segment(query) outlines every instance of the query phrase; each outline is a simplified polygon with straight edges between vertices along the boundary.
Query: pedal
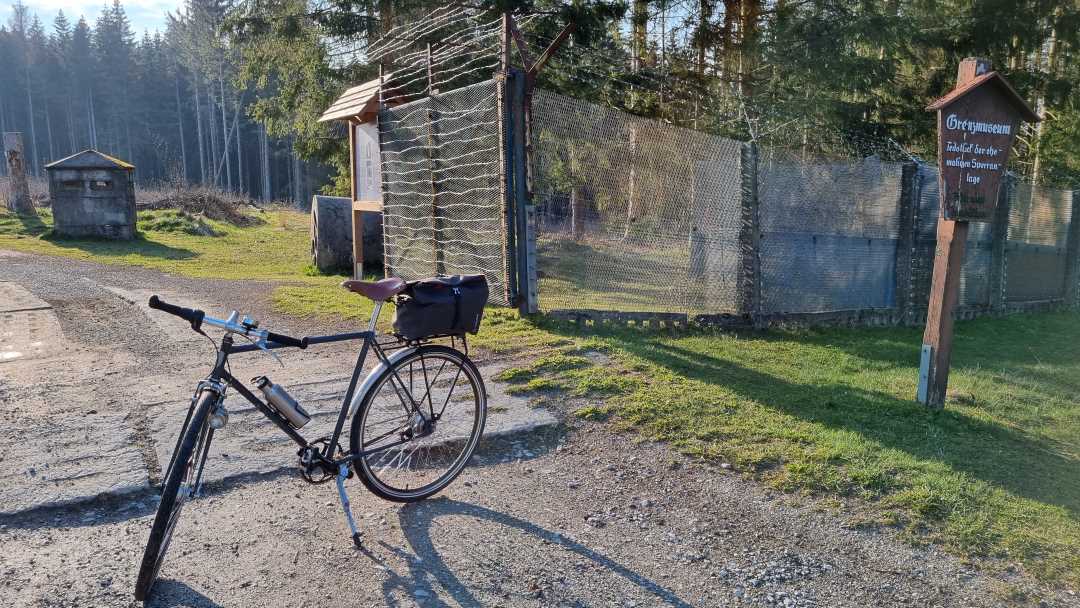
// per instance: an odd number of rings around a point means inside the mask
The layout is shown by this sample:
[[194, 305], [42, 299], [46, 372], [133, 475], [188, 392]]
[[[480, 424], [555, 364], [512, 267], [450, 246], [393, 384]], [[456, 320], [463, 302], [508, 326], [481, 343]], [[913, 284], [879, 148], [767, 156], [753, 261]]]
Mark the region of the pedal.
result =
[[313, 484], [322, 484], [335, 478], [335, 473], [332, 464], [324, 458], [317, 446], [328, 443], [328, 438], [323, 438], [310, 443], [308, 446], [300, 448], [297, 452], [301, 477], [306, 481]]

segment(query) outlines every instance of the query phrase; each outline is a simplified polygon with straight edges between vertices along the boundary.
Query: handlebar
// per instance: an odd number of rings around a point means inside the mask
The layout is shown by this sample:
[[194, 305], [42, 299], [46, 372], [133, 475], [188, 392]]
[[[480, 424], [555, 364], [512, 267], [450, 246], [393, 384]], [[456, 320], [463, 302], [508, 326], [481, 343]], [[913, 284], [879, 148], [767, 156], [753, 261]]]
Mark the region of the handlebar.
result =
[[166, 302], [162, 300], [156, 295], [152, 295], [149, 299], [148, 304], [150, 308], [159, 310], [186, 320], [191, 324], [193, 330], [199, 330], [203, 321], [206, 316], [204, 312], [200, 310], [181, 307]]
[[301, 339], [256, 328], [255, 323], [238, 323], [233, 320], [236, 315], [235, 311], [229, 320], [218, 319], [208, 316], [201, 310], [182, 307], [165, 302], [156, 295], [151, 295], [148, 304], [150, 308], [163, 311], [186, 320], [190, 323], [193, 330], [200, 331], [203, 323], [223, 329], [228, 332], [256, 338], [264, 349], [269, 346], [266, 342], [272, 343], [277, 345], [305, 349], [308, 345], [308, 338]]
[[287, 346], [303, 349], [307, 348], [308, 342], [308, 338], [299, 339], [284, 335], [278, 334], [271, 332], [267, 332], [266, 339], [272, 342]]

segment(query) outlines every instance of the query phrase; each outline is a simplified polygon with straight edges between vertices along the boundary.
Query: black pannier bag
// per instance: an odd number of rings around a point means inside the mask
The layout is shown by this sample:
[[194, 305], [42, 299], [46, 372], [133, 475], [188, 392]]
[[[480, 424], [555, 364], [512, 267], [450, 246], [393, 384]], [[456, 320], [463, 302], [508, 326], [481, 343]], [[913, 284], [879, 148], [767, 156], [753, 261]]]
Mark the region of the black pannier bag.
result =
[[395, 334], [407, 340], [414, 340], [437, 336], [450, 335], [476, 334], [479, 329], [484, 307], [487, 302], [489, 291], [485, 275], [454, 275], [436, 277], [409, 282], [405, 291], [397, 297], [393, 328]]

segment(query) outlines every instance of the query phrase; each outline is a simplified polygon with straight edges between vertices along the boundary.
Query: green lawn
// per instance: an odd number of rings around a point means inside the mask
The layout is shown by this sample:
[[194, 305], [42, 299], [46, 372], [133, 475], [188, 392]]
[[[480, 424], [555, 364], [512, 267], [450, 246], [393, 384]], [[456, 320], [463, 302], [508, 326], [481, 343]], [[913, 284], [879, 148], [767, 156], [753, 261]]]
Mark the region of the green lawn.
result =
[[[681, 451], [713, 461], [734, 463], [736, 470], [786, 492], [857, 500], [846, 513], [856, 525], [896, 526], [914, 542], [935, 541], [960, 555], [992, 558], [989, 563], [1017, 565], [1045, 581], [1080, 585], [1080, 340], [1080, 314], [1056, 313], [958, 323], [949, 405], [944, 412], [931, 412], [914, 402], [921, 331], [914, 329], [823, 330], [748, 334], [690, 333], [675, 336], [600, 329], [586, 340], [570, 328], [542, 322], [537, 329], [575, 340], [526, 365], [504, 371], [502, 377], [525, 390], [606, 396], [601, 405], [580, 409], [579, 416], [610, 420], [650, 438], [668, 441]], [[582, 351], [605, 351], [623, 373], [589, 365]]]
[[[648, 438], [668, 441], [679, 451], [716, 462], [732, 462], [736, 472], [794, 495], [814, 495], [856, 525], [896, 527], [913, 542], [934, 541], [961, 556], [983, 558], [987, 567], [1017, 566], [1049, 583], [1080, 587], [1080, 329], [1080, 315], [1065, 312], [958, 323], [949, 404], [944, 412], [930, 412], [914, 402], [921, 335], [918, 329], [823, 330], [740, 334], [703, 332], [672, 335], [605, 328], [582, 329], [544, 319], [522, 319], [509, 310], [490, 310], [473, 344], [494, 352], [519, 351], [530, 362], [503, 372], [515, 391], [561, 401], [565, 395], [587, 396], [592, 404], [577, 411], [583, 417], [603, 419]], [[371, 311], [334, 285], [341, 277], [308, 276], [307, 216], [287, 211], [264, 212], [264, 222], [246, 229], [213, 224], [225, 236], [201, 237], [180, 232], [148, 230], [137, 243], [65, 242], [36, 237], [48, 231], [48, 217], [38, 225], [0, 214], [0, 248], [147, 266], [189, 275], [281, 280], [273, 295], [275, 308], [286, 313], [364, 318]], [[592, 352], [606, 353], [611, 363], [597, 366]]]
[[310, 246], [307, 215], [288, 210], [271, 210], [254, 213], [253, 226], [239, 227], [212, 220], [201, 220], [220, 236], [200, 236], [184, 232], [188, 222], [175, 221], [175, 213], [166, 210], [139, 212], [138, 222], [141, 238], [134, 241], [70, 240], [51, 237], [52, 218], [48, 210], [39, 210], [40, 218], [26, 218], [0, 211], [0, 248], [110, 263], [142, 266], [189, 276], [231, 279], [262, 279], [317, 282], [324, 278], [307, 276]]

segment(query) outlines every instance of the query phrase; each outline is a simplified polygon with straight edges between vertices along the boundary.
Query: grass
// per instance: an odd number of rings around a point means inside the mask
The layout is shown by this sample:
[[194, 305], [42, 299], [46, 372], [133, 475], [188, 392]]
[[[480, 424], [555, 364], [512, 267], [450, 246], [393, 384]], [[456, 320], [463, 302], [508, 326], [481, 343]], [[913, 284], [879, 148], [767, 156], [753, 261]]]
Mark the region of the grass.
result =
[[[589, 337], [590, 348], [602, 348], [612, 362], [598, 367], [551, 366], [551, 355], [501, 373], [523, 392], [558, 387], [571, 394], [605, 396], [602, 406], [590, 405], [577, 412], [584, 418], [613, 419], [649, 438], [666, 441], [685, 453], [715, 462], [729, 462], [745, 474], [782, 491], [828, 497], [857, 498], [865, 511], [857, 519], [898, 527], [913, 542], [934, 541], [960, 555], [991, 558], [995, 562], [1015, 564], [1045, 581], [1080, 586], [1080, 377], [1080, 314], [1054, 313], [959, 323], [949, 402], [944, 412], [931, 412], [914, 402], [921, 333], [915, 329], [823, 330], [742, 335], [704, 333], [669, 336], [612, 330]], [[559, 350], [572, 361], [579, 344]], [[554, 327], [548, 331], [573, 336], [573, 330]]]
[[[734, 463], [734, 470], [784, 492], [824, 497], [823, 504], [847, 504], [842, 514], [860, 525], [893, 526], [914, 543], [934, 542], [961, 556], [984, 559], [987, 566], [1016, 566], [1048, 583], [1080, 587], [1080, 317], [1068, 312], [958, 322], [949, 402], [944, 412], [930, 412], [914, 402], [921, 335], [917, 329], [845, 329], [743, 334], [695, 332], [671, 335], [604, 328], [580, 329], [546, 319], [526, 319], [502, 308], [487, 311], [482, 330], [470, 343], [492, 353], [519, 353], [528, 361], [499, 374], [516, 392], [541, 394], [548, 402], [580, 396], [579, 417], [609, 422], [708, 461]], [[289, 211], [263, 212], [264, 221], [248, 229], [210, 222], [218, 238], [148, 228], [135, 243], [49, 239], [50, 217], [29, 221], [0, 213], [0, 248], [150, 267], [187, 276], [277, 280], [272, 302], [276, 310], [290, 314], [366, 320], [370, 304], [335, 287], [340, 277], [313, 276], [309, 271], [307, 216]]]
[[184, 230], [185, 224], [191, 226], [195, 219], [180, 219], [180, 214], [166, 210], [140, 212], [138, 216], [139, 239], [129, 242], [92, 239], [63, 239], [52, 236], [52, 217], [47, 209], [40, 209], [38, 218], [24, 218], [5, 212], [0, 214], [0, 248], [114, 264], [135, 265], [195, 277], [231, 279], [254, 279], [311, 282], [327, 282], [326, 277], [306, 277], [303, 270], [311, 262], [307, 253], [310, 248], [307, 215], [288, 210], [271, 210], [258, 212], [258, 220], [253, 226], [241, 228], [227, 223], [206, 219], [198, 220], [212, 229], [217, 236], [191, 234]]

